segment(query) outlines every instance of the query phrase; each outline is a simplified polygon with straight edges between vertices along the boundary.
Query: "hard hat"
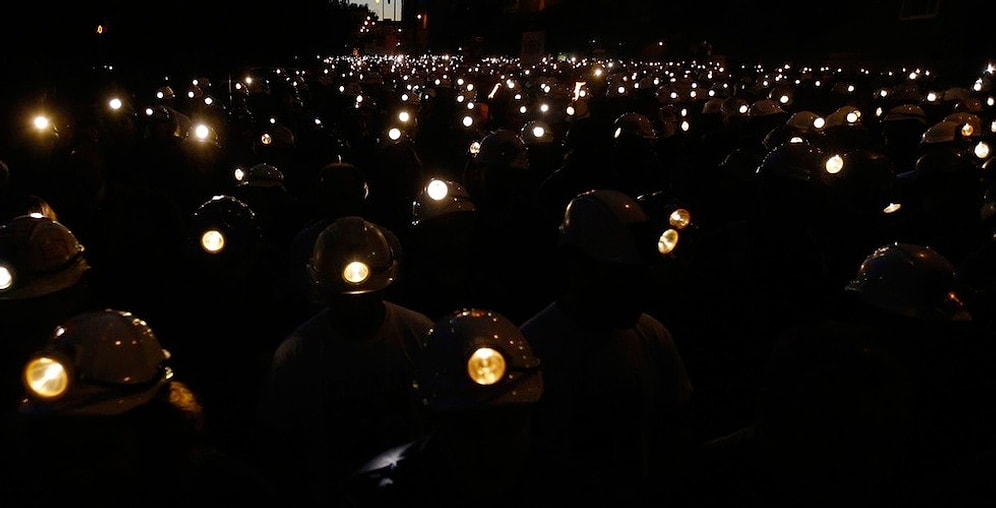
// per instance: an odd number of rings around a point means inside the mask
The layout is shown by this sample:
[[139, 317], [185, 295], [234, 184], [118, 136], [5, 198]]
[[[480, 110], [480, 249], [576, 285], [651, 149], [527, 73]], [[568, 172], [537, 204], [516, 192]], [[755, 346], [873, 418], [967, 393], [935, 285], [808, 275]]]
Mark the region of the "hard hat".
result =
[[869, 149], [857, 149], [829, 157], [825, 165], [826, 179], [835, 195], [840, 196], [849, 206], [866, 207], [871, 211], [882, 211], [897, 197], [896, 192], [897, 188], [896, 167], [893, 159], [883, 152]]
[[970, 320], [971, 316], [959, 292], [956, 269], [945, 257], [927, 246], [907, 243], [895, 242], [878, 248], [863, 260], [855, 277], [846, 285], [845, 290], [859, 295], [864, 303], [889, 313], [918, 319], [959, 321]]
[[507, 129], [499, 129], [488, 134], [481, 139], [479, 150], [474, 159], [478, 164], [495, 167], [508, 167], [527, 170], [529, 166], [527, 146], [521, 137], [514, 131]]
[[923, 108], [916, 104], [900, 104], [893, 107], [884, 115], [883, 122], [906, 121], [914, 121], [920, 123], [925, 126], [928, 124], [927, 115]]
[[284, 175], [275, 165], [268, 163], [257, 163], [250, 167], [244, 174], [238, 183], [239, 186], [260, 187], [282, 187], [284, 184]]
[[432, 178], [422, 189], [413, 203], [413, 212], [412, 225], [417, 226], [423, 221], [449, 214], [455, 213], [472, 212], [476, 211], [476, 206], [470, 195], [463, 186], [452, 180], [440, 178]]
[[775, 100], [769, 99], [760, 99], [752, 103], [751, 103], [747, 110], [747, 117], [754, 118], [775, 115], [785, 115], [786, 111]]
[[437, 321], [426, 337], [416, 360], [416, 375], [415, 386], [423, 404], [434, 411], [459, 411], [480, 408], [533, 403], [539, 400], [543, 391], [543, 381], [539, 360], [517, 326], [504, 316], [491, 310], [471, 308], [454, 311]]
[[165, 105], [154, 105], [147, 107], [144, 111], [144, 122], [143, 137], [158, 139], [180, 138], [186, 131], [187, 126], [182, 124], [181, 120], [185, 119], [182, 114], [170, 107]]
[[399, 270], [400, 248], [392, 232], [359, 216], [347, 216], [339, 218], [325, 228], [316, 239], [308, 268], [313, 282], [321, 289], [330, 293], [351, 294], [361, 294], [382, 290], [394, 282]]
[[130, 312], [112, 309], [81, 313], [68, 319], [57, 327], [46, 348], [32, 355], [25, 365], [22, 378], [29, 396], [22, 409], [29, 412], [54, 412], [72, 414], [114, 415], [128, 411], [151, 400], [172, 377], [172, 370], [165, 364], [170, 356], [147, 323]]
[[90, 267], [84, 256], [84, 248], [70, 230], [61, 223], [39, 213], [16, 216], [0, 226], [0, 299], [7, 300], [32, 298], [47, 295], [73, 286]]
[[824, 175], [823, 152], [816, 146], [805, 141], [796, 143], [785, 143], [769, 151], [761, 161], [756, 170], [756, 174], [764, 181], [769, 182], [777, 181], [782, 182], [821, 183], [825, 181]]
[[840, 107], [826, 117], [826, 128], [831, 129], [843, 127], [855, 127], [863, 125], [863, 115], [860, 109], [852, 105], [845, 105]]
[[961, 132], [962, 124], [956, 121], [942, 120], [931, 125], [926, 129], [922, 135], [920, 142], [921, 146], [942, 143], [948, 143], [958, 141], [963, 139]]
[[927, 179], [936, 183], [952, 177], [963, 176], [967, 177], [965, 181], [974, 180], [977, 175], [976, 166], [966, 153], [960, 150], [944, 147], [937, 149], [927, 150], [915, 160], [913, 176], [919, 179]]
[[292, 130], [286, 126], [278, 122], [269, 122], [264, 125], [256, 139], [254, 147], [256, 151], [264, 153], [268, 151], [293, 149], [296, 144], [295, 136]]
[[793, 132], [804, 135], [821, 132], [827, 121], [816, 113], [808, 110], [794, 112], [787, 120], [786, 125], [791, 128]]
[[550, 127], [547, 123], [540, 120], [531, 120], [523, 125], [520, 131], [520, 137], [527, 145], [542, 144], [548, 144], [553, 142], [553, 133]]
[[725, 100], [723, 104], [723, 110], [728, 117], [747, 117], [751, 104], [744, 99], [737, 97], [730, 97]]
[[354, 164], [347, 162], [335, 161], [322, 166], [318, 171], [318, 190], [323, 199], [329, 199], [359, 203], [363, 202], [369, 196], [369, 186], [364, 172]]
[[567, 204], [559, 232], [559, 245], [573, 247], [598, 262], [626, 264], [645, 264], [661, 258], [658, 243], [662, 240], [654, 223], [635, 199], [620, 191], [609, 189], [595, 189], [578, 194]]
[[176, 95], [172, 87], [165, 85], [158, 88], [155, 93], [155, 99], [162, 101], [169, 101], [175, 99]]
[[256, 247], [262, 236], [262, 229], [255, 213], [246, 203], [230, 195], [216, 195], [200, 205], [191, 215], [190, 226], [192, 237], [199, 247], [198, 251], [202, 251], [208, 254], [230, 256], [250, 252]]
[[725, 115], [726, 113], [724, 106], [725, 99], [720, 97], [713, 97], [703, 103], [703, 105], [701, 113], [705, 115], [713, 114], [720, 115]]
[[976, 114], [964, 111], [960, 111], [949, 114], [942, 121], [949, 121], [960, 125], [959, 131], [963, 137], [967, 138], [974, 137], [981, 137], [984, 131], [982, 119]]
[[648, 117], [640, 113], [634, 112], [628, 112], [620, 115], [614, 120], [613, 129], [613, 138], [617, 140], [622, 139], [640, 139], [653, 140], [657, 139], [658, 135]]

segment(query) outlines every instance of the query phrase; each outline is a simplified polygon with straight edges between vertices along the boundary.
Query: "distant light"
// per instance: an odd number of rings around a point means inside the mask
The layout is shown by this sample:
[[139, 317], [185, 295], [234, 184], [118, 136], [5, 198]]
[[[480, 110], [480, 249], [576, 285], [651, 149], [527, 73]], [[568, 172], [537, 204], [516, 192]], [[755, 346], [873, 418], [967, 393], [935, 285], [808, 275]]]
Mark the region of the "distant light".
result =
[[491, 385], [498, 382], [504, 377], [506, 370], [506, 362], [503, 356], [496, 350], [489, 348], [480, 348], [473, 353], [467, 362], [467, 372], [469, 377], [476, 383], [480, 385]]
[[675, 229], [668, 229], [662, 233], [658, 240], [658, 252], [663, 255], [670, 254], [678, 244], [679, 234]]
[[883, 209], [883, 213], [887, 214], [891, 214], [897, 211], [902, 207], [901, 203], [890, 203], [884, 208]]
[[39, 115], [34, 118], [33, 123], [36, 128], [40, 130], [48, 129], [50, 123], [49, 119], [43, 115]]
[[836, 174], [840, 172], [843, 168], [843, 160], [841, 156], [835, 154], [827, 160], [825, 165], [825, 169], [828, 173], [832, 174]]
[[977, 158], [982, 159], [987, 159], [990, 154], [990, 147], [988, 143], [984, 142], [979, 142], [974, 148], [974, 153]]
[[205, 231], [201, 236], [200, 245], [204, 251], [210, 254], [216, 254], [222, 251], [225, 246], [225, 239], [223, 234], [219, 231], [215, 229]]
[[691, 221], [691, 215], [687, 209], [679, 208], [672, 212], [669, 217], [669, 224], [678, 229], [683, 229], [689, 225]]
[[448, 194], [448, 185], [443, 181], [439, 179], [434, 179], [427, 185], [426, 192], [431, 199], [437, 201], [444, 199]]
[[13, 284], [13, 276], [9, 268], [5, 266], [0, 266], [0, 290], [5, 290], [10, 288]]

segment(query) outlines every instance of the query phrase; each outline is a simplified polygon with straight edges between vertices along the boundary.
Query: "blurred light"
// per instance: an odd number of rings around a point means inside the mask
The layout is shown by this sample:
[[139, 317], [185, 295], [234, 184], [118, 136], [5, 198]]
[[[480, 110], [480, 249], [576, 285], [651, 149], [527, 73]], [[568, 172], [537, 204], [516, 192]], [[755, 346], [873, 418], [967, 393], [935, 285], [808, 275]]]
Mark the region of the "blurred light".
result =
[[658, 252], [663, 255], [666, 255], [672, 252], [677, 245], [679, 238], [679, 233], [674, 229], [668, 229], [662, 233], [658, 240]]
[[990, 154], [990, 147], [988, 143], [984, 142], [979, 142], [974, 149], [974, 153], [977, 158], [982, 159], [987, 159]]
[[680, 230], [685, 228], [691, 223], [691, 214], [687, 209], [679, 208], [672, 212], [669, 217], [669, 223], [671, 226]]
[[498, 382], [504, 377], [506, 370], [506, 363], [504, 357], [497, 351], [491, 348], [478, 348], [470, 357], [467, 362], [467, 372], [469, 377], [476, 383], [480, 385], [491, 385]]
[[39, 130], [45, 130], [50, 126], [50, 122], [49, 118], [43, 115], [38, 115], [34, 117], [33, 122], [34, 126]]
[[6, 266], [0, 265], [0, 290], [5, 290], [10, 288], [13, 284], [13, 275], [10, 269]]
[[435, 201], [439, 201], [447, 197], [448, 193], [448, 185], [443, 181], [439, 179], [433, 179], [427, 186], [426, 192], [429, 197]]
[[201, 246], [204, 251], [210, 254], [216, 254], [223, 250], [225, 246], [225, 237], [220, 231], [213, 229], [204, 232], [201, 236], [200, 243]]
[[826, 172], [832, 174], [836, 174], [840, 172], [843, 168], [843, 158], [839, 155], [835, 154], [829, 158], [825, 164], [825, 168]]
[[342, 274], [342, 279], [350, 283], [357, 284], [363, 283], [369, 276], [370, 272], [369, 267], [365, 263], [358, 261], [354, 261], [347, 264], [344, 268]]

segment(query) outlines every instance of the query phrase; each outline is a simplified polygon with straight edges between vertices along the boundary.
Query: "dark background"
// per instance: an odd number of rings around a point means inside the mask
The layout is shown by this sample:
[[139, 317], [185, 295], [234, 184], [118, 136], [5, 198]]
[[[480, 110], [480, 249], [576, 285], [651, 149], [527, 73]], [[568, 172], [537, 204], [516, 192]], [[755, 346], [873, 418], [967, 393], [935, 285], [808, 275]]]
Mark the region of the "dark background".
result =
[[[897, 0], [874, 2], [852, 0], [797, 2], [770, 0], [663, 1], [655, 0], [407, 0], [403, 8], [404, 52], [455, 52], [472, 50], [488, 54], [519, 54], [523, 31], [544, 31], [546, 51], [648, 58], [724, 57], [731, 60], [766, 63], [788, 61], [803, 63], [882, 61], [952, 67], [977, 66], [994, 52], [990, 24], [996, 9], [992, 2]], [[319, 54], [345, 53], [355, 46], [355, 29], [362, 16], [347, 3], [324, 0], [288, 0], [281, 2], [183, 1], [155, 4], [106, 0], [59, 5], [44, 3], [26, 4], [9, 13], [0, 36], [4, 49], [4, 81], [70, 72], [100, 62], [139, 67], [152, 74], [197, 69], [286, 62]], [[427, 28], [417, 35], [419, 11], [428, 15]], [[99, 37], [93, 30], [100, 23], [108, 30]]]

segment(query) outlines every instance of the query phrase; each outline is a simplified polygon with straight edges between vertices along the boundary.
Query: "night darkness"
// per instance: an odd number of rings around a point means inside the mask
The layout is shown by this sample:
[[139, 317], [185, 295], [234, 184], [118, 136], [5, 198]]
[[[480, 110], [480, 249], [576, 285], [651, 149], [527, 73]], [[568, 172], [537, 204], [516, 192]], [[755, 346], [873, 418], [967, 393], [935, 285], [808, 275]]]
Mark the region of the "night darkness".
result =
[[[506, 0], [457, 0], [441, 2], [411, 0], [413, 6], [431, 13], [427, 51], [455, 51], [473, 37], [483, 37], [486, 52], [517, 54], [522, 31], [544, 30], [549, 52], [586, 51], [597, 45], [620, 56], [688, 57], [705, 41], [714, 53], [738, 59], [814, 59], [830, 58], [950, 61], [951, 57], [988, 58], [988, 33], [975, 20], [993, 17], [993, 5], [939, 3], [934, 16], [926, 19], [900, 19], [905, 5], [931, 3], [894, 1], [869, 3], [852, 0], [832, 2], [806, 2], [723, 0], [704, 2], [577, 0], [548, 1], [542, 11], [509, 14]], [[229, 65], [318, 52], [333, 52], [343, 47], [349, 20], [332, 3], [319, 0], [251, 3], [228, 1], [206, 3], [183, 0], [153, 10], [132, 2], [108, 1], [58, 6], [58, 13], [47, 7], [28, 5], [7, 22], [0, 40], [8, 50], [5, 60], [13, 66], [28, 65], [40, 70], [66, 68], [95, 57], [110, 55], [118, 62], [142, 60], [151, 68], [184, 65]], [[98, 41], [91, 31], [98, 24], [105, 24], [109, 31]], [[652, 48], [664, 40], [666, 54]]]

